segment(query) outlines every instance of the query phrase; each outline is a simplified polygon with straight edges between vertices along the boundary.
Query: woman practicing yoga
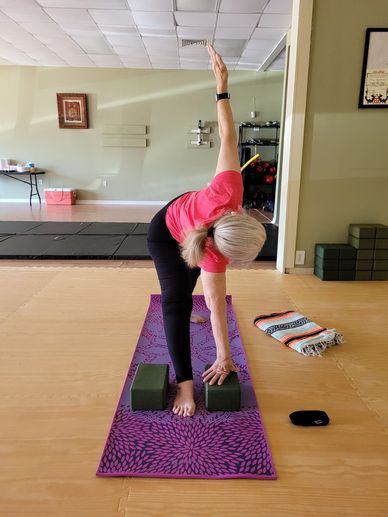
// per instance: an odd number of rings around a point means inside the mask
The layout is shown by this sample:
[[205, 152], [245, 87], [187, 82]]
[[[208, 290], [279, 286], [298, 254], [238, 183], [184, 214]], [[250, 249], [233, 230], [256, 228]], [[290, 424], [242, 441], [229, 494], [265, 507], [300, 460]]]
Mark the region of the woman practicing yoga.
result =
[[[237, 145], [237, 138], [228, 93], [228, 71], [221, 57], [209, 44], [208, 49], [212, 62], [216, 83], [217, 112], [221, 144], [214, 178], [208, 186], [200, 191], [188, 192], [171, 201], [155, 215], [150, 224], [147, 238], [149, 251], [154, 261], [161, 288], [161, 298], [165, 332], [169, 353], [175, 370], [177, 385], [177, 394], [172, 411], [179, 416], [192, 416], [195, 412], [194, 391], [190, 344], [190, 321], [193, 304], [192, 293], [200, 273], [206, 304], [210, 311], [210, 319], [215, 342], [217, 359], [209, 369], [203, 373], [203, 382], [222, 384], [229, 372], [238, 370], [231, 359], [226, 313], [226, 264], [243, 265], [255, 259], [263, 245], [266, 237], [264, 228], [261, 224], [242, 210], [243, 187]], [[200, 322], [201, 318], [192, 315], [192, 321]]]

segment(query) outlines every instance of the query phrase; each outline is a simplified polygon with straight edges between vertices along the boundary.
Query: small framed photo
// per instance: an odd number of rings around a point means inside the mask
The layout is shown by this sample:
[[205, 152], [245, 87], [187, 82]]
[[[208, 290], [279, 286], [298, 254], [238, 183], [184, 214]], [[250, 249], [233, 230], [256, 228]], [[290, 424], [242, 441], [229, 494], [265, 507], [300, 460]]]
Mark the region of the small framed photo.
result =
[[388, 28], [368, 28], [366, 31], [363, 65], [360, 92], [358, 108], [388, 108]]
[[80, 129], [84, 129], [88, 128], [87, 98], [87, 94], [71, 93], [57, 93], [58, 119], [60, 128]]

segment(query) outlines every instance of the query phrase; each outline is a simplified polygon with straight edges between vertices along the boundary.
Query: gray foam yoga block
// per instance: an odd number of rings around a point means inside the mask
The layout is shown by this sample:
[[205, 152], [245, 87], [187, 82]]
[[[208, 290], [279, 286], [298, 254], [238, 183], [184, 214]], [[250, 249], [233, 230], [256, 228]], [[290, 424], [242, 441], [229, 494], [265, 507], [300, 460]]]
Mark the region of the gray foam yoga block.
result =
[[376, 239], [381, 239], [379, 238], [387, 239], [388, 237], [388, 226], [384, 225], [376, 225]]
[[331, 270], [325, 270], [315, 266], [314, 270], [314, 274], [322, 280], [338, 280], [338, 270], [333, 271]]
[[323, 258], [317, 255], [315, 257], [315, 266], [320, 269], [322, 269], [326, 271], [331, 271], [335, 270], [335, 271], [339, 269], [339, 263], [338, 258], [336, 259], [327, 258]]
[[373, 269], [379, 271], [387, 271], [388, 269], [388, 260], [375, 260], [373, 265]]
[[374, 250], [374, 260], [388, 260], [388, 250], [381, 249], [378, 249]]
[[338, 275], [338, 280], [348, 281], [353, 280], [355, 280], [355, 270], [339, 270]]
[[359, 271], [371, 271], [373, 267], [373, 260], [357, 260], [356, 263], [356, 270]]
[[360, 238], [349, 235], [349, 244], [358, 249], [365, 250], [373, 250], [375, 246], [375, 239], [373, 238]]
[[384, 250], [388, 250], [388, 239], [387, 239], [380, 238], [375, 240], [375, 249]]
[[374, 224], [350, 224], [349, 227], [349, 234], [352, 236], [362, 239], [374, 239], [376, 235], [376, 225]]
[[[207, 381], [205, 384], [205, 406], [208, 411], [236, 411], [240, 410], [241, 402], [241, 391], [239, 382], [237, 372], [230, 372], [224, 381], [222, 385], [215, 384], [211, 385]], [[205, 371], [211, 367], [209, 363], [205, 368]]]
[[370, 270], [367, 271], [359, 270], [355, 272], [355, 280], [365, 281], [369, 281], [372, 280], [372, 271]]
[[372, 271], [372, 280], [388, 280], [388, 271]]
[[358, 249], [357, 252], [357, 261], [362, 260], [360, 261], [367, 260], [373, 260], [375, 251], [372, 249]]
[[132, 410], [161, 410], [165, 409], [167, 400], [167, 393], [169, 374], [169, 364], [148, 364], [140, 363], [137, 368], [135, 376], [131, 388], [131, 402]]
[[354, 271], [356, 267], [356, 260], [352, 259], [346, 259], [344, 260], [340, 259], [339, 262], [339, 268], [338, 268], [340, 271], [343, 270], [349, 271], [350, 270]]

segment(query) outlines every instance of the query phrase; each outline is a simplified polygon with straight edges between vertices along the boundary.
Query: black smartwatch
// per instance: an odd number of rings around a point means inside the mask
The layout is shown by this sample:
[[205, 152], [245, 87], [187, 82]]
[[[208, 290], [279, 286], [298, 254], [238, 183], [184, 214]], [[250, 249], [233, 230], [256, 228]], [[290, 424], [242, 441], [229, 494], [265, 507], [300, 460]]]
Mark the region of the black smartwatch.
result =
[[228, 92], [225, 92], [221, 93], [216, 93], [216, 101], [218, 101], [224, 99], [230, 99], [230, 94]]

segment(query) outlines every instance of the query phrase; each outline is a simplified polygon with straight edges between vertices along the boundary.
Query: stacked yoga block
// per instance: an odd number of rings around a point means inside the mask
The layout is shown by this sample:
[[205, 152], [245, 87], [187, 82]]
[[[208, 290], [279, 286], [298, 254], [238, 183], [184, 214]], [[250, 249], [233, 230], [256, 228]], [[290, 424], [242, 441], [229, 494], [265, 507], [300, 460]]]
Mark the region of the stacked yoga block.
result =
[[[148, 364], [140, 363], [137, 368], [134, 379], [131, 386], [131, 404], [132, 410], [162, 410], [166, 409], [167, 403], [167, 395], [169, 375], [169, 368], [168, 364]], [[208, 411], [235, 411], [240, 410], [241, 400], [241, 392], [238, 377], [236, 372], [230, 372], [224, 381], [222, 385], [215, 384], [210, 386], [208, 382], [205, 385], [205, 406]], [[206, 368], [210, 368], [210, 363]]]
[[349, 238], [348, 242], [357, 249], [356, 276], [356, 280], [388, 280], [388, 226], [380, 224], [351, 224], [349, 227]]
[[380, 224], [349, 224], [349, 231], [348, 244], [316, 244], [315, 249], [315, 261], [314, 274], [323, 280], [388, 280], [388, 226]]

